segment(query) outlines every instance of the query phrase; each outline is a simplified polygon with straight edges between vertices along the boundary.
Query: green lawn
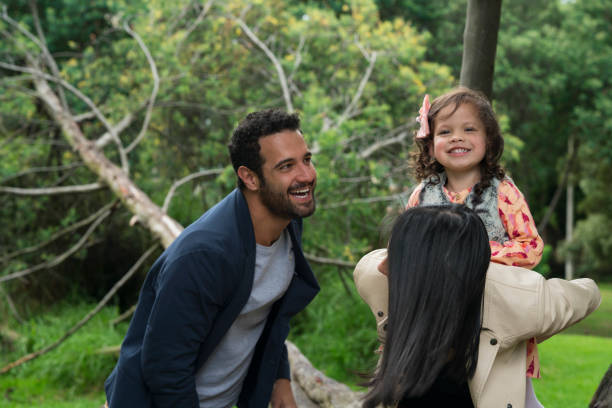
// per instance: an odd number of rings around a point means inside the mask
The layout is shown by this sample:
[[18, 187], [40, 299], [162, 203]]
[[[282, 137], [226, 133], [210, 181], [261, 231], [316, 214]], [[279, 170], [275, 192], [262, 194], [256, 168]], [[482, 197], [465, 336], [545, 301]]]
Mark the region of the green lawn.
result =
[[[112, 308], [107, 308], [92, 320], [84, 330], [78, 332], [57, 349], [0, 377], [0, 408], [23, 408], [35, 406], [54, 408], [97, 408], [104, 402], [103, 381], [113, 367], [116, 356], [97, 353], [101, 348], [119, 344], [126, 329], [125, 323], [113, 328], [108, 324], [118, 313]], [[539, 399], [546, 407], [586, 407], [612, 360], [612, 284], [600, 285], [604, 301], [599, 309], [581, 323], [539, 345], [543, 378], [533, 382]], [[363, 372], [374, 363], [373, 353], [376, 343], [369, 344], [367, 339], [376, 338], [372, 328], [374, 323], [366, 306], [355, 298], [340, 306], [348, 298], [338, 283], [325, 286], [320, 297], [305, 313], [301, 326], [294, 327], [292, 337], [316, 366], [331, 376], [354, 387], [357, 380], [356, 372]], [[13, 325], [13, 329], [20, 333], [20, 339], [9, 347], [0, 344], [0, 363], [3, 365], [56, 339], [86, 313], [94, 305], [82, 304], [78, 305], [61, 305], [21, 326]]]
[[538, 346], [542, 373], [542, 379], [533, 380], [536, 395], [545, 407], [581, 408], [587, 407], [602, 377], [612, 362], [612, 338], [606, 338], [591, 336], [568, 334], [561, 334], [553, 337]]

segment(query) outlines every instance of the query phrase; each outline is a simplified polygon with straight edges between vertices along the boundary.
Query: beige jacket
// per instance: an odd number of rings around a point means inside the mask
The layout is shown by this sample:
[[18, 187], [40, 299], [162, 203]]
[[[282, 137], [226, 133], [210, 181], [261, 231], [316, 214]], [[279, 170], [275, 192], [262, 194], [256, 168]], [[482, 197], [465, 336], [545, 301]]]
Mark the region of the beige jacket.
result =
[[[568, 281], [557, 279], [544, 279], [540, 274], [523, 268], [491, 263], [487, 273], [484, 298], [483, 328], [490, 329], [481, 331], [477, 368], [474, 376], [469, 382], [470, 393], [476, 408], [524, 408], [526, 388], [526, 340], [535, 337], [540, 342], [576, 323], [595, 310], [601, 302], [601, 296], [597, 287], [591, 279], [579, 279]], [[384, 328], [387, 319], [388, 301], [388, 278], [377, 270], [377, 266], [386, 256], [386, 249], [371, 251], [361, 259], [355, 268], [354, 277], [359, 294], [370, 307], [376, 319], [380, 339], [384, 341]]]

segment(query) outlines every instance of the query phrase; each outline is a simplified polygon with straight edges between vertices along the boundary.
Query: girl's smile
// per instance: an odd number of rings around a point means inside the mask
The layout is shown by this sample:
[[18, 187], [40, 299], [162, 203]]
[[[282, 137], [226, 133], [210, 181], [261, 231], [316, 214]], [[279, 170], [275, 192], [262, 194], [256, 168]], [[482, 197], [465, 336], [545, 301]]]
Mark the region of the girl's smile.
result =
[[459, 177], [463, 179], [473, 179], [472, 185], [479, 181], [480, 177], [479, 165], [486, 153], [486, 134], [485, 127], [478, 115], [477, 109], [471, 103], [464, 103], [455, 110], [455, 106], [450, 105], [442, 109], [434, 123], [433, 154], [435, 158], [444, 168], [449, 178]]

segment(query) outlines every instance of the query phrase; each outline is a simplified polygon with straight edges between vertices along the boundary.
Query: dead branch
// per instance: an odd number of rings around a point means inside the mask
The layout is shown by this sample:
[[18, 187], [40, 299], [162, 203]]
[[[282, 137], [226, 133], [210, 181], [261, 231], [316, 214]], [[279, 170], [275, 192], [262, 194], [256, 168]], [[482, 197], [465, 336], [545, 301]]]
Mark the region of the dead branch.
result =
[[57, 166], [35, 167], [13, 174], [4, 178], [0, 181], [0, 185], [8, 181], [25, 176], [31, 174], [38, 173], [53, 172], [73, 169], [84, 165], [81, 161], [69, 164]]
[[[135, 118], [135, 113], [130, 112], [119, 121], [113, 128], [115, 134], [119, 134], [124, 130], [131, 125]], [[96, 146], [100, 149], [106, 146], [109, 142], [114, 141], [112, 133], [107, 131], [95, 141]], [[75, 117], [75, 122], [79, 122], [76, 119]]]
[[183, 37], [177, 46], [175, 56], [179, 52], [183, 44], [187, 38], [197, 27], [204, 19], [204, 18], [216, 0], [209, 0], [204, 6], [198, 15], [195, 21], [186, 29]]
[[320, 264], [331, 265], [353, 269], [354, 269], [357, 264], [346, 261], [338, 259], [327, 258], [314, 255], [306, 253], [303, 254], [308, 261]]
[[562, 178], [556, 189], [543, 217], [540, 223], [537, 227], [537, 230], [541, 233], [545, 230], [560, 198], [561, 194], [567, 183], [572, 166], [576, 153], [576, 149], [573, 149], [571, 155], [567, 159], [564, 165], [563, 174]]
[[41, 188], [23, 188], [0, 186], [0, 193], [12, 194], [16, 195], [29, 196], [54, 195], [61, 194], [68, 194], [89, 192], [107, 188], [102, 183], [94, 183], [82, 185]]
[[4, 263], [13, 258], [22, 255], [34, 252], [44, 247], [65, 235], [82, 227], [91, 223], [105, 212], [118, 203], [118, 201], [116, 200], [106, 205], [96, 212], [88, 217], [52, 234], [50, 238], [42, 242], [32, 246], [15, 251], [6, 255], [0, 259], [0, 263]]
[[24, 356], [0, 369], [0, 374], [4, 374], [16, 367], [24, 363], [32, 360], [58, 347], [63, 342], [82, 327], [102, 309], [121, 287], [125, 284], [156, 249], [159, 245], [156, 243], [147, 250], [128, 271], [109, 291], [97, 305], [80, 321], [71, 328], [55, 342], [37, 351]]
[[336, 123], [336, 127], [340, 127], [342, 123], [354, 115], [357, 105], [362, 96], [364, 90], [373, 71], [376, 62], [377, 56], [377, 52], [373, 51], [370, 55], [364, 54], [369, 63], [368, 67], [361, 80], [357, 90], [350, 103], [343, 112], [338, 119]]
[[136, 309], [137, 305], [135, 304], [134, 304], [127, 310], [116, 318], [111, 321], [111, 326], [114, 326], [119, 323], [127, 319], [133, 314]]
[[248, 37], [254, 43], [263, 51], [273, 64], [276, 70], [283, 94], [287, 111], [291, 113], [294, 111], [288, 86], [287, 79], [282, 66], [274, 54], [258, 37], [255, 33], [253, 33], [243, 20], [236, 17], [231, 17], [237, 22]]
[[111, 214], [111, 210], [107, 209], [104, 213], [97, 218], [90, 226], [78, 242], [69, 249], [63, 253], [50, 260], [26, 269], [3, 276], [0, 276], [0, 283], [24, 277], [37, 271], [54, 267], [60, 264], [84, 246], [89, 237], [102, 222], [105, 219]]
[[[31, 66], [29, 67], [23, 67], [12, 64], [5, 63], [0, 61], [0, 68], [4, 68], [8, 70], [27, 73], [47, 81], [51, 81], [59, 84], [66, 88], [90, 107], [97, 117], [103, 124], [111, 135], [113, 140], [118, 147], [122, 168], [126, 174], [129, 174], [129, 166], [126, 153], [120, 140], [113, 127], [108, 121], [104, 115], [89, 97], [88, 97], [79, 90], [64, 80], [45, 73], [39, 69]], [[71, 116], [70, 113], [62, 109], [62, 114], [68, 117]], [[28, 61], [33, 65], [35, 61]]]
[[148, 48], [140, 36], [130, 28], [126, 21], [123, 26], [124, 30], [135, 39], [145, 55], [149, 64], [153, 80], [153, 88], [148, 103], [143, 124], [141, 130], [136, 138], [130, 143], [126, 149], [126, 153], [128, 153], [135, 148], [145, 135], [151, 118], [152, 111], [159, 88], [160, 80], [155, 62]]
[[375, 197], [361, 198], [351, 199], [339, 202], [322, 205], [318, 208], [324, 209], [328, 209], [337, 208], [354, 204], [369, 204], [378, 202], [399, 201], [404, 207], [403, 203], [407, 203], [407, 200], [409, 192], [402, 192], [394, 195], [379, 197]]
[[[40, 40], [37, 45], [41, 48], [44, 58], [53, 75], [59, 78], [61, 77], [59, 69], [55, 60], [51, 55], [46, 44], [46, 40], [40, 21], [36, 4], [36, 0], [29, 0], [29, 5], [31, 10], [35, 28], [39, 39]], [[70, 110], [68, 106], [64, 91], [60, 86], [58, 90], [60, 99], [65, 110], [69, 112]]]
[[177, 188], [186, 183], [194, 179], [201, 177], [220, 174], [224, 171], [221, 167], [216, 169], [209, 169], [193, 173], [175, 182], [171, 187], [165, 198], [163, 205], [161, 209], [163, 212], [167, 213], [168, 208]]
[[399, 143], [402, 143], [410, 134], [408, 130], [406, 130], [406, 126], [402, 126], [390, 132], [385, 139], [377, 141], [359, 153], [358, 157], [364, 159], [368, 158], [374, 153], [379, 150], [388, 146]]
[[346, 408], [360, 408], [362, 404], [360, 400], [363, 394], [353, 391], [347, 386], [327, 377], [313, 366], [307, 358], [301, 354], [298, 348], [289, 341], [286, 342], [291, 369], [291, 374], [294, 381], [298, 382], [308, 398], [323, 408], [343, 407]]
[[0, 291], [4, 296], [6, 300], [10, 310], [14, 317], [19, 323], [23, 323], [23, 320], [20, 315], [9, 293], [4, 289], [3, 285], [0, 284]]
[[56, 123], [60, 125], [66, 138], [70, 144], [79, 154], [84, 163], [107, 185], [130, 211], [137, 216], [141, 223], [147, 227], [152, 234], [160, 239], [165, 247], [169, 246], [172, 241], [179, 235], [183, 228], [180, 224], [162, 212], [160, 208], [152, 202], [148, 196], [138, 188], [124, 171], [113, 163], [90, 141], [85, 138], [78, 125], [71, 116], [65, 113], [57, 97], [46, 81], [44, 77], [37, 76], [34, 80], [36, 89], [47, 110]]

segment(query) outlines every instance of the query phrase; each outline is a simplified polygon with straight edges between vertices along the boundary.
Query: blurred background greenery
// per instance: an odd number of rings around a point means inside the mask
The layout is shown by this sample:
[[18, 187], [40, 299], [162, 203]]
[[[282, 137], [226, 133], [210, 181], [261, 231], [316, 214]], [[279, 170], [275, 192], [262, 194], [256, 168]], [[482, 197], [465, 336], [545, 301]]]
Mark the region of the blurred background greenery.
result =
[[[341, 262], [311, 262], [323, 288], [319, 297], [293, 322], [291, 338], [319, 370], [355, 387], [361, 373], [373, 368], [376, 344], [372, 317], [352, 286], [351, 269], [340, 265], [354, 263], [366, 252], [384, 244], [386, 226], [404, 203], [415, 182], [407, 163], [419, 105], [425, 92], [434, 97], [458, 84], [467, 0], [355, 0], [351, 1], [235, 0], [218, 1], [106, 0], [16, 0], [0, 3], [0, 198], [0, 277], [35, 267], [37, 272], [0, 284], [0, 365], [52, 343], [90, 311], [155, 239], [141, 225], [130, 226], [132, 214], [120, 205], [78, 246], [91, 221], [79, 223], [115, 199], [112, 192], [104, 189], [86, 193], [26, 195], [10, 190], [81, 185], [98, 181], [95, 175], [85, 167], [35, 93], [31, 73], [11, 69], [46, 59], [37, 43], [44, 40], [58, 71], [47, 68], [84, 94], [117, 129], [122, 143], [127, 147], [149, 122], [143, 139], [129, 154], [130, 178], [160, 207], [174, 182], [196, 172], [212, 169], [210, 176], [195, 178], [177, 189], [168, 209], [169, 215], [186, 226], [236, 185], [225, 147], [232, 129], [249, 111], [270, 107], [287, 107], [288, 99], [281, 90], [279, 68], [284, 73], [291, 105], [301, 113], [304, 134], [316, 155], [318, 212], [305, 222], [304, 249], [310, 255]], [[538, 271], [550, 277], [564, 276], [564, 263], [570, 256], [577, 275], [612, 283], [612, 211], [608, 183], [612, 168], [612, 71], [611, 8], [606, 0], [517, 0], [503, 3], [492, 98], [507, 142], [503, 163], [527, 199], [547, 246]], [[152, 256], [110, 303], [83, 328], [54, 351], [0, 376], [0, 406], [91, 406], [102, 402], [102, 384], [117, 356], [105, 348], [119, 345], [128, 323], [109, 324], [134, 304]], [[535, 384], [542, 402], [555, 406], [561, 388], [567, 393], [564, 407], [585, 406], [611, 361], [612, 313], [610, 286], [605, 284], [603, 307], [565, 337], [542, 344], [543, 379]], [[65, 89], [62, 96], [87, 139], [99, 141], [107, 130], [80, 96]], [[105, 156], [120, 164], [116, 143], [104, 144]], [[567, 239], [567, 197], [573, 195], [571, 239]], [[578, 373], [589, 373], [586, 386], [572, 387]], [[76, 248], [70, 257], [61, 257], [70, 248]], [[558, 389], [548, 381], [561, 381]]]

